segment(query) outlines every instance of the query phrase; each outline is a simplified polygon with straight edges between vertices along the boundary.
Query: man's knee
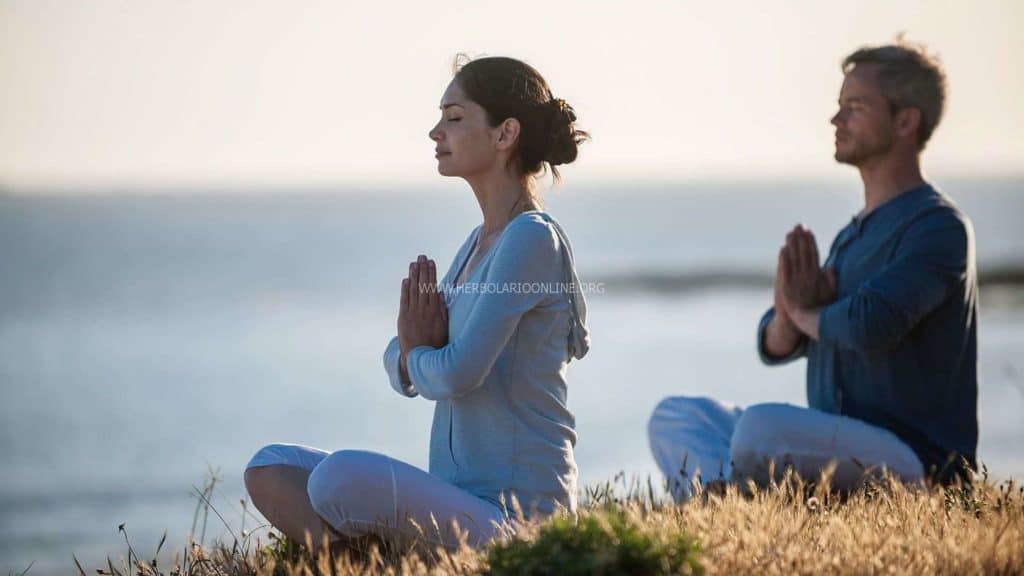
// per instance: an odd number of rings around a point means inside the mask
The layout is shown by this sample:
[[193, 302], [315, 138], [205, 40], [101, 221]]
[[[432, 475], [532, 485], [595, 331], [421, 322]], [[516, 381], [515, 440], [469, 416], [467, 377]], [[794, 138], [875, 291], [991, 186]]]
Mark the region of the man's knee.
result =
[[663, 433], [666, 429], [671, 428], [673, 424], [681, 421], [690, 422], [701, 418], [706, 409], [706, 404], [712, 400], [706, 398], [682, 396], [671, 396], [663, 399], [657, 404], [648, 421], [648, 437], [654, 437]]
[[738, 419], [730, 446], [730, 458], [732, 462], [734, 478], [750, 478], [758, 482], [767, 481], [770, 470], [773, 466], [781, 471], [786, 465], [784, 452], [781, 448], [781, 426], [786, 425], [788, 412], [794, 408], [784, 404], [762, 404], [749, 407]]

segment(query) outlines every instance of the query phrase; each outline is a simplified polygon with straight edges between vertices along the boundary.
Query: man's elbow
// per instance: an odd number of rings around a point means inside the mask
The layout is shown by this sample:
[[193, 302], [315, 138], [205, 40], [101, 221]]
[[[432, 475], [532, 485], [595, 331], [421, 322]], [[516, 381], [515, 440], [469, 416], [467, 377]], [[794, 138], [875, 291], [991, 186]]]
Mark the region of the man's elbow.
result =
[[849, 345], [854, 351], [867, 353], [884, 352], [890, 351], [898, 347], [901, 341], [905, 338], [907, 333], [906, 324], [902, 319], [890, 316], [880, 317], [869, 317], [861, 320], [860, 325], [854, 327]]

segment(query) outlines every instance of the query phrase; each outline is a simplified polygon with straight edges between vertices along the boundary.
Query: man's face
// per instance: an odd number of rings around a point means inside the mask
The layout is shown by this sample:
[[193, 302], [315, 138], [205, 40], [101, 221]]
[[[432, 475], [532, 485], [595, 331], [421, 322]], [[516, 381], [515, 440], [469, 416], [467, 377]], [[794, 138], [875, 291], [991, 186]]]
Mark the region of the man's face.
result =
[[830, 121], [836, 127], [835, 138], [835, 158], [837, 162], [860, 166], [872, 158], [885, 155], [892, 146], [895, 138], [893, 115], [877, 81], [877, 68], [872, 65], [858, 65], [846, 75], [841, 89], [839, 101], [839, 110]]

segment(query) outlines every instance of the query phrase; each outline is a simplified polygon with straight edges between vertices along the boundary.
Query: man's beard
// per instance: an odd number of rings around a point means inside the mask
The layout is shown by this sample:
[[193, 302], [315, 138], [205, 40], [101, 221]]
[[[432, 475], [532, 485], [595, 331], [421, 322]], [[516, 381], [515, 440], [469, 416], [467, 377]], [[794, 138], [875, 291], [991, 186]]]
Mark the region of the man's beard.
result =
[[833, 157], [837, 162], [858, 167], [875, 157], [883, 156], [888, 153], [891, 148], [893, 143], [893, 139], [891, 134], [886, 134], [885, 137], [875, 142], [868, 144], [859, 143], [842, 151], [837, 147]]

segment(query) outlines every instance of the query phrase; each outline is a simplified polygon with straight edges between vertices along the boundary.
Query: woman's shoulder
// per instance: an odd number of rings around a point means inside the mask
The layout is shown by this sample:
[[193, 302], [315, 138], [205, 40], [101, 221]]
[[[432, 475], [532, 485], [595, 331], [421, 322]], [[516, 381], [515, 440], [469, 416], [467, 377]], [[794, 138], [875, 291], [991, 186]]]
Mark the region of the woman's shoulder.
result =
[[519, 251], [524, 251], [536, 254], [541, 253], [556, 253], [560, 250], [561, 240], [554, 218], [546, 212], [534, 210], [520, 214], [510, 222], [502, 238], [502, 243], [511, 243], [517, 245]]

